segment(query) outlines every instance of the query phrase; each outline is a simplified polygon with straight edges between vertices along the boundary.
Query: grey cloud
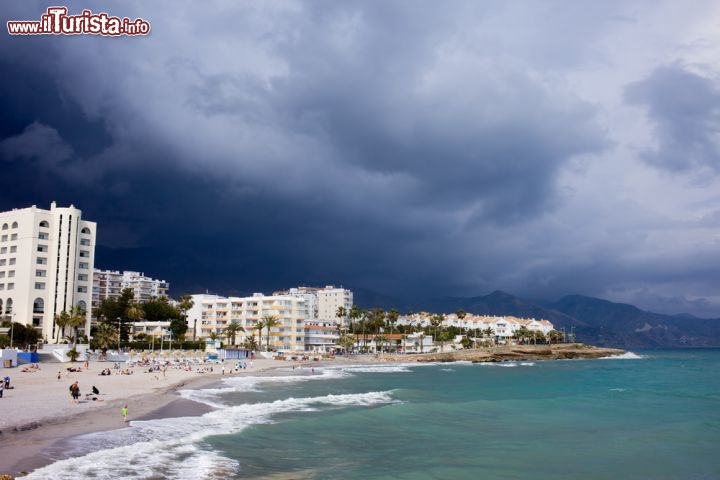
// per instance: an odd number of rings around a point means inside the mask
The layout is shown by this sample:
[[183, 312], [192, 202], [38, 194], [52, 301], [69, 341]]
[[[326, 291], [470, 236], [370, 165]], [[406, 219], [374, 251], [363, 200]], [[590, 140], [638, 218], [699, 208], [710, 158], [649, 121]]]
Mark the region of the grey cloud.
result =
[[656, 148], [644, 152], [642, 157], [648, 164], [669, 171], [679, 172], [705, 169], [716, 175], [720, 170], [720, 85], [716, 79], [693, 72], [681, 65], [677, 64], [658, 68], [646, 79], [629, 85], [625, 92], [625, 100], [630, 104], [645, 108], [649, 120], [653, 126]]

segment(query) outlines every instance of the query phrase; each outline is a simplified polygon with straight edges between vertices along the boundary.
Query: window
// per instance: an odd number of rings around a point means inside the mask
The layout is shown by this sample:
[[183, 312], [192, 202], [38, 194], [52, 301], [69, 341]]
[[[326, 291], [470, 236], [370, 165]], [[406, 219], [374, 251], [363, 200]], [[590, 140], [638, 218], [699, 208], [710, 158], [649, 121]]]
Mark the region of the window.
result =
[[36, 282], [35, 285], [35, 289], [40, 290], [44, 290], [45, 288], [45, 283], [43, 282]]
[[16, 259], [14, 258], [10, 258], [9, 261], [9, 265], [15, 265], [16, 263]]
[[45, 245], [38, 244], [37, 249], [38, 252], [48, 252], [48, 247], [49, 246]]
[[5, 242], [8, 240], [8, 235], [2, 235], [2, 238], [1, 236], [0, 241]]
[[6, 254], [7, 252], [7, 247], [4, 247], [0, 248], [0, 254]]
[[8, 278], [14, 278], [15, 276], [15, 270], [10, 270], [8, 273]]
[[17, 251], [17, 246], [14, 246], [14, 245], [10, 247], [10, 253], [16, 253]]
[[43, 257], [37, 257], [36, 262], [36, 264], [41, 265], [46, 265], [47, 263], [47, 258]]
[[90, 240], [88, 239], [84, 239], [84, 238], [80, 240], [80, 245], [85, 246], [89, 246], [90, 244]]
[[77, 292], [80, 293], [87, 293], [87, 287], [85, 286], [78, 286], [77, 288]]
[[44, 300], [41, 298], [37, 298], [34, 300], [33, 307], [33, 313], [44, 313]]
[[91, 234], [91, 232], [89, 228], [87, 227], [83, 227], [81, 231], [82, 234]]
[[36, 270], [36, 277], [45, 277], [46, 275], [46, 271], [44, 270]]
[[42, 221], [39, 223], [39, 227], [45, 228], [49, 228], [49, 223], [46, 221]]
[[3, 278], [5, 278], [6, 272], [2, 271], [1, 273], [0, 271], [0, 279]]
[[79, 265], [79, 269], [88, 269], [88, 263], [82, 262], [80, 262]]
[[7, 259], [1, 259], [0, 262], [0, 266], [5, 266], [7, 261], [5, 260]]
[[7, 286], [7, 290], [13, 290], [14, 288], [14, 283], [8, 283]]
[[11, 238], [10, 236], [11, 241], [16, 241], [18, 237], [17, 233], [15, 233], [11, 234]]
[[41, 240], [46, 240], [49, 238], [49, 234], [44, 232], [40, 232], [38, 235], [38, 238]]
[[79, 256], [83, 258], [88, 258], [89, 256], [89, 252], [84, 250], [82, 250], [79, 252]]
[[4, 225], [3, 223], [2, 230], [6, 230], [8, 229], [8, 225], [6, 222]]
[[0, 283], [0, 291], [4, 291], [5, 289], [5, 285], [4, 283]]
[[12, 228], [14, 229], [18, 228], [18, 224], [17, 222], [13, 222], [12, 224]]
[[81, 281], [87, 281], [88, 279], [88, 275], [86, 274], [79, 274], [78, 276], [78, 280]]

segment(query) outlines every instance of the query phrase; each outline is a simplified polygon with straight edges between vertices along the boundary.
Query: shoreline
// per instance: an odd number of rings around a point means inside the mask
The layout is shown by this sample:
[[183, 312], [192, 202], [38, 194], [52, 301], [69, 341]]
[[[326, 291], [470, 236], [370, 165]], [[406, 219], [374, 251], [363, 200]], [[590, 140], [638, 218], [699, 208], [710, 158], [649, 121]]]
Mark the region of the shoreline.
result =
[[[84, 434], [126, 428], [120, 415], [120, 407], [127, 402], [129, 406], [129, 420], [145, 420], [202, 415], [214, 409], [210, 406], [180, 397], [179, 390], [204, 388], [220, 382], [224, 376], [220, 372], [201, 374], [183, 371], [168, 371], [168, 383], [161, 384], [153, 375], [138, 373], [136, 377], [115, 375], [114, 381], [120, 388], [115, 390], [101, 387], [101, 392], [108, 390], [110, 396], [124, 391], [125, 384], [133, 382], [143, 384], [134, 394], [108, 399], [102, 403], [85, 401], [85, 405], [74, 405], [81, 409], [57, 408], [44, 415], [36, 415], [29, 421], [0, 424], [0, 438], [2, 445], [0, 452], [0, 474], [12, 475], [18, 478], [63, 458], [63, 445], [68, 439]], [[467, 361], [484, 362], [547, 360], [574, 358], [598, 358], [625, 354], [624, 350], [564, 344], [559, 346], [505, 346], [453, 351], [454, 352], [404, 355], [400, 354], [354, 355], [315, 362], [302, 362], [303, 367], [404, 362], [411, 363]], [[65, 390], [68, 378], [62, 381], [33, 377], [34, 373], [23, 378], [19, 372], [14, 374], [16, 389], [27, 388], [26, 396], [43, 392], [54, 383], [62, 387], [60, 394], [67, 402]], [[227, 373], [225, 377], [271, 375], [271, 371], [302, 363], [267, 359], [257, 359], [254, 368]], [[28, 377], [40, 381], [40, 385], [23, 385]], [[63, 364], [45, 364], [48, 373]], [[0, 406], [5, 408], [7, 397], [0, 400]], [[12, 395], [13, 390], [5, 390]], [[79, 375], [82, 381], [88, 380]]]

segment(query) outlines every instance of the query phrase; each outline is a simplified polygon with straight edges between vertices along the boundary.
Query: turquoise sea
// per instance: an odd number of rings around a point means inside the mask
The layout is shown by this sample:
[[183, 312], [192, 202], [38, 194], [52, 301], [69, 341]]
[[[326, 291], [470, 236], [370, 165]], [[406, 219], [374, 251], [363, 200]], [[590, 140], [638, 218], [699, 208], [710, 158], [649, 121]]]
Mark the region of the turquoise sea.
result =
[[463, 363], [342, 366], [299, 370], [285, 369], [274, 377], [229, 377], [217, 388], [182, 392], [185, 397], [219, 407], [205, 416], [133, 422], [130, 429], [86, 435], [69, 441], [62, 460], [31, 474], [28, 478], [227, 479], [720, 479], [720, 350], [641, 350], [614, 359], [478, 364]]

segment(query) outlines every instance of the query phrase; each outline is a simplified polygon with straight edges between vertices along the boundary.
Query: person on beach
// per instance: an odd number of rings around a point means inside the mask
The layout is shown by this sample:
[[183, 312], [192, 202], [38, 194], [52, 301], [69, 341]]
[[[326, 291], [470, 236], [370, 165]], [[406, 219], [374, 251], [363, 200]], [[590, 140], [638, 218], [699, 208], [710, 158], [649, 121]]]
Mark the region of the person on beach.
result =
[[123, 422], [127, 422], [127, 416], [128, 408], [126, 403], [122, 408], [121, 410], [121, 414], [123, 418]]
[[70, 389], [70, 394], [74, 402], [75, 403], [79, 403], [78, 402], [80, 395], [80, 391], [79, 386], [77, 381], [76, 381], [70, 386], [69, 391]]
[[61, 371], [58, 371], [57, 380], [60, 381], [61, 379]]

